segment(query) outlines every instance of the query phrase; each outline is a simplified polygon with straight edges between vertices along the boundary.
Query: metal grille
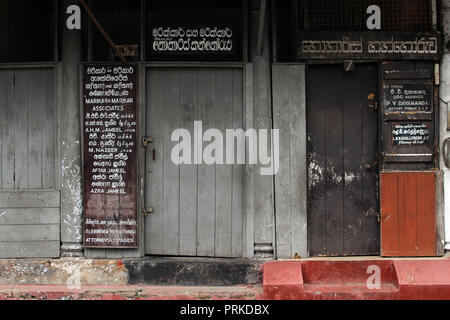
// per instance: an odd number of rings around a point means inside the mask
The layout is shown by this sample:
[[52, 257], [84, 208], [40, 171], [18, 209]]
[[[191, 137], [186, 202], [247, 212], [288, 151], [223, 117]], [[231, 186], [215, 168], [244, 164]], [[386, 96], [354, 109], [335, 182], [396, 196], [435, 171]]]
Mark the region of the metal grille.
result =
[[388, 31], [399, 31], [403, 30], [408, 31], [431, 30], [432, 25], [431, 20], [431, 6], [429, 0], [300, 0], [300, 16], [304, 16], [303, 23], [304, 30], [321, 31], [319, 30], [348, 31], [360, 31], [367, 30], [366, 21], [369, 15], [365, 12], [370, 5], [378, 5], [381, 10], [381, 29]]
[[31, 62], [54, 61], [54, 38], [55, 32], [54, 28], [55, 8], [53, 7], [54, 1], [50, 0], [0, 0], [0, 41], [1, 45], [0, 56], [0, 63], [9, 62]]
[[297, 8], [295, 1], [289, 0], [277, 0], [274, 7], [275, 12], [276, 32], [276, 38], [277, 62], [291, 62], [296, 60], [297, 40], [297, 35], [296, 31], [297, 27], [297, 20], [295, 14]]

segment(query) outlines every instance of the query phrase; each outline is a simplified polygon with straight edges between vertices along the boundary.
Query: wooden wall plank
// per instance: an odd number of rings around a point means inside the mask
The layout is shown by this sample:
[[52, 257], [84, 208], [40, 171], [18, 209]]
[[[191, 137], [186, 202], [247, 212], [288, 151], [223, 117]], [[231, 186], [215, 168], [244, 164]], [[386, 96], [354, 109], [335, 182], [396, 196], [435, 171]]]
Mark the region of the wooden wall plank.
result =
[[164, 146], [163, 193], [163, 206], [164, 210], [163, 219], [163, 253], [170, 255], [178, 255], [179, 251], [179, 166], [173, 163], [171, 159], [172, 148], [175, 144], [171, 140], [171, 135], [174, 130], [179, 128], [179, 73], [177, 69], [164, 72]]
[[59, 224], [49, 224], [47, 225], [0, 225], [0, 242], [8, 242], [31, 241], [55, 241], [60, 239], [59, 230]]
[[398, 232], [399, 224], [398, 199], [397, 199], [399, 192], [398, 176], [391, 173], [381, 173], [380, 176], [381, 224], [381, 255], [390, 255], [395, 254], [399, 251]]
[[0, 73], [2, 80], [2, 87], [0, 97], [0, 111], [2, 114], [2, 124], [0, 130], [0, 134], [2, 138], [1, 153], [1, 182], [0, 189], [14, 189], [14, 181], [15, 167], [14, 163], [15, 155], [15, 123], [14, 116], [15, 118], [14, 105], [14, 72], [11, 70], [2, 70]]
[[[244, 175], [244, 233], [244, 257], [249, 258], [254, 257], [255, 231], [254, 225], [255, 221], [254, 204], [254, 165], [246, 165]], [[254, 109], [253, 102], [254, 98], [253, 71], [253, 64], [247, 63], [244, 69], [245, 88], [244, 97], [245, 110], [244, 115], [245, 129], [254, 128]], [[254, 155], [257, 151], [256, 146], [250, 146], [247, 140], [246, 142], [246, 150], [250, 150], [250, 148], [254, 148]], [[246, 151], [246, 163], [248, 163], [247, 156], [248, 152]]]
[[280, 157], [280, 166], [278, 174], [275, 177], [275, 199], [276, 221], [276, 248], [278, 258], [292, 258], [292, 228], [298, 228], [301, 226], [291, 226], [291, 219], [292, 215], [291, 208], [291, 202], [290, 155], [290, 118], [291, 104], [289, 92], [290, 88], [289, 65], [273, 65], [273, 74], [272, 78], [273, 84], [274, 129], [279, 129], [280, 149], [280, 155], [285, 155]]
[[4, 192], [0, 192], [0, 207], [9, 208], [60, 208], [60, 191], [6, 191]]
[[[231, 205], [232, 197], [232, 165], [221, 164], [216, 166], [216, 231], [215, 235], [216, 251], [215, 255], [219, 257], [226, 257], [231, 256], [231, 245], [232, 241], [231, 237], [232, 219]], [[233, 95], [232, 88], [232, 70], [222, 70], [216, 73], [216, 113], [215, 128], [224, 133], [227, 128], [232, 128], [232, 99]], [[220, 160], [218, 155], [215, 160], [225, 163], [225, 151]], [[222, 148], [224, 146], [216, 142], [216, 148]]]
[[52, 69], [42, 70], [42, 124], [46, 124], [41, 127], [42, 133], [42, 189], [55, 189], [57, 185], [56, 181], [57, 171], [56, 159], [57, 141], [56, 123], [55, 82], [55, 71]]
[[60, 221], [60, 208], [13, 208], [15, 209], [7, 208], [0, 208], [0, 225], [5, 225], [16, 224], [14, 225], [23, 224], [21, 225], [28, 224], [36, 225], [41, 224], [58, 224]]
[[15, 153], [14, 157], [15, 161], [15, 182], [14, 189], [28, 189], [28, 163], [29, 159], [28, 154], [28, 143], [29, 145], [28, 136], [28, 110], [27, 105], [28, 93], [27, 95], [28, 87], [28, 72], [26, 69], [16, 70], [15, 75], [14, 105], [15, 141]]
[[[191, 164], [184, 164], [180, 166], [180, 202], [179, 223], [180, 227], [179, 234], [180, 249], [179, 254], [185, 256], [196, 256], [197, 222], [197, 201], [198, 197], [197, 190], [197, 165]], [[197, 118], [197, 69], [187, 68], [180, 71], [180, 128], [187, 129], [191, 134], [191, 144], [193, 147], [194, 122]], [[192, 163], [194, 148], [191, 148], [190, 162]]]
[[[237, 162], [238, 160], [237, 156], [239, 147], [236, 143], [235, 150], [235, 165], [232, 166], [232, 216], [231, 218], [232, 222], [231, 231], [232, 248], [231, 257], [243, 257], [243, 166]], [[237, 128], [241, 129], [244, 128], [243, 119], [243, 79], [242, 70], [238, 69], [233, 70], [232, 88], [233, 94], [232, 119], [232, 128]], [[240, 150], [244, 155], [245, 159], [245, 150]]]
[[307, 164], [306, 143], [307, 139], [306, 130], [306, 98], [305, 65], [290, 65], [289, 70], [289, 85], [290, 115], [290, 180], [291, 189], [290, 192], [290, 198], [292, 245], [292, 250], [289, 257], [294, 257], [296, 253], [301, 257], [308, 257], [307, 232]]
[[0, 242], [0, 258], [59, 258], [60, 254], [60, 240], [56, 241], [43, 241], [21, 242]]
[[[146, 121], [147, 135], [152, 137], [156, 140], [146, 148], [146, 184], [145, 205], [155, 209], [155, 214], [147, 216], [145, 229], [146, 237], [146, 252], [149, 254], [163, 254], [163, 218], [164, 214], [163, 195], [163, 185], [164, 143], [164, 117], [164, 73], [155, 68], [147, 70], [147, 95], [146, 99], [147, 103]], [[153, 160], [153, 148], [155, 151], [155, 160]]]
[[46, 124], [42, 122], [43, 108], [43, 92], [42, 71], [39, 69], [36, 69], [28, 71], [27, 104], [28, 118], [27, 134], [28, 148], [27, 152], [28, 156], [27, 174], [28, 178], [28, 183], [27, 188], [38, 189], [42, 189], [42, 165], [43, 167], [42, 158], [42, 129]]
[[[199, 197], [198, 202], [197, 225], [197, 256], [215, 256], [215, 217], [216, 171], [214, 165], [202, 164], [198, 166], [198, 193]], [[201, 68], [198, 72], [198, 116], [202, 121], [203, 127], [203, 131], [215, 127], [216, 99], [215, 93], [216, 81], [215, 70], [210, 68], [205, 69]], [[199, 158], [203, 151], [199, 150]]]

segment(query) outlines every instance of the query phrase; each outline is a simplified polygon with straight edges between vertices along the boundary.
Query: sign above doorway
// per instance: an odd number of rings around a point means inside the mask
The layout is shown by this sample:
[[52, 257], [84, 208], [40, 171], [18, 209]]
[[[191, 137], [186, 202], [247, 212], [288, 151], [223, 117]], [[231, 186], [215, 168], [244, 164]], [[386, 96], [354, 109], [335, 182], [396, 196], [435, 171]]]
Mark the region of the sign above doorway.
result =
[[298, 59], [302, 60], [325, 59], [344, 59], [367, 60], [377, 60], [384, 59], [388, 60], [397, 59], [419, 59], [434, 60], [439, 59], [441, 48], [440, 34], [436, 32], [420, 32], [416, 33], [410, 32], [329, 32], [323, 31], [319, 32], [309, 31], [300, 32], [300, 37], [298, 53]]

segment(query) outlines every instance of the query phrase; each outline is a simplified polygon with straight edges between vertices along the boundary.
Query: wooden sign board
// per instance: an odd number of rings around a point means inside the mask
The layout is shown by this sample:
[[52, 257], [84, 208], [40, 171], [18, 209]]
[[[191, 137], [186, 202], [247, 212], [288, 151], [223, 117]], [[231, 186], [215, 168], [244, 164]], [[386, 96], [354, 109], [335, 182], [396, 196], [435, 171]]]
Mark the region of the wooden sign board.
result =
[[302, 31], [300, 35], [298, 54], [298, 60], [328, 59], [363, 60], [372, 60], [411, 59], [418, 60], [422, 59], [433, 60], [439, 59], [441, 48], [440, 34], [431, 32], [369, 32], [326, 32]]
[[420, 122], [418, 123], [414, 122], [406, 123], [402, 122], [400, 123], [391, 123], [392, 137], [392, 144], [395, 146], [411, 146], [428, 145], [430, 140], [430, 122]]
[[432, 83], [407, 81], [403, 81], [401, 82], [386, 82], [382, 84], [383, 103], [385, 108], [385, 112], [432, 112]]
[[381, 96], [383, 120], [381, 125], [382, 137], [383, 169], [408, 170], [427, 170], [435, 167], [435, 139], [436, 135], [435, 120], [435, 89], [433, 83], [433, 70], [435, 65], [431, 62], [408, 61], [406, 62], [393, 62], [383, 63], [381, 69], [382, 81], [381, 85], [382, 91]]
[[100, 64], [98, 65], [85, 65], [83, 71], [83, 98], [84, 110], [83, 115], [84, 167], [84, 220], [83, 227], [85, 247], [117, 248], [137, 248], [137, 113], [137, 64], [108, 65]]

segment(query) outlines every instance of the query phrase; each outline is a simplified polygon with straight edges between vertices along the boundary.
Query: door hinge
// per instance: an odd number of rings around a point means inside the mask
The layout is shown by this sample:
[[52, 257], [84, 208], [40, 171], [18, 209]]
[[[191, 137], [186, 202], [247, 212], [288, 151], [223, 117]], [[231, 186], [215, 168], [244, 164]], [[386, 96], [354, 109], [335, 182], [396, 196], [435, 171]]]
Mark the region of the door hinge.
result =
[[156, 213], [155, 212], [154, 208], [150, 207], [148, 208], [142, 208], [142, 210], [141, 210], [144, 216], [145, 217], [146, 217], [150, 214]]
[[147, 147], [148, 143], [153, 143], [155, 141], [153, 137], [143, 137], [142, 140], [142, 145], [143, 147]]

